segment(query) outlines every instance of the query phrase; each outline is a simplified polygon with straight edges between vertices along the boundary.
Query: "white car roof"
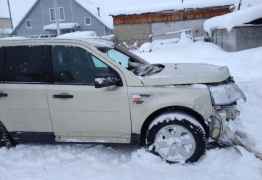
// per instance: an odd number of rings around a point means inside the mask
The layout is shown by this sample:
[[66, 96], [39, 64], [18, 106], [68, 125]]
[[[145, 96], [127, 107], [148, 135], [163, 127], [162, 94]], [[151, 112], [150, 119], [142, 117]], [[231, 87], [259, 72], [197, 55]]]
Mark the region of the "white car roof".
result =
[[37, 39], [31, 38], [14, 38], [10, 37], [12, 38], [0, 38], [0, 47], [3, 46], [13, 45], [13, 46], [17, 45], [21, 45], [25, 44], [27, 45], [31, 43], [33, 45], [41, 44], [42, 45], [43, 43], [48, 45], [49, 43], [52, 44], [61, 42], [69, 44], [72, 43], [82, 43], [90, 45], [98, 48], [101, 47], [113, 48], [114, 47], [114, 43], [112, 41], [100, 38], [89, 38], [78, 40], [80, 39], [71, 39], [45, 38], [35, 38]]

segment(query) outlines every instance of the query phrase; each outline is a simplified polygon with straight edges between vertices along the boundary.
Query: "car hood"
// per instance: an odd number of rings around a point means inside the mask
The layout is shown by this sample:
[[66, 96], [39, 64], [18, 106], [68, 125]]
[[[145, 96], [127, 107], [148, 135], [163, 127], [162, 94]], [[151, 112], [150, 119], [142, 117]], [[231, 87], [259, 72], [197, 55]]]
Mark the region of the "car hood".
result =
[[226, 80], [230, 77], [230, 73], [228, 68], [224, 66], [219, 66], [207, 64], [186, 63], [183, 63], [179, 64], [163, 64], [165, 67], [162, 71], [156, 74], [142, 77], [141, 79], [145, 86], [154, 86], [169, 85], [190, 84], [195, 84], [216, 83], [221, 82]]

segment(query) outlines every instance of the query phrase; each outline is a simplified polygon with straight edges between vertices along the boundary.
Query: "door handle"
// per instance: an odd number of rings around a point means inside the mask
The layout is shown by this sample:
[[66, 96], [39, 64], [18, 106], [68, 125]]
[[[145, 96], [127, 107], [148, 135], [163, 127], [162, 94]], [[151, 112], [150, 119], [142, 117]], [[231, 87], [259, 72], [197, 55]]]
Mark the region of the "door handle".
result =
[[0, 98], [4, 97], [8, 97], [8, 94], [3, 92], [0, 92]]
[[74, 98], [74, 95], [69, 94], [65, 93], [60, 93], [62, 94], [57, 94], [53, 95], [53, 98], [62, 99], [70, 99]]

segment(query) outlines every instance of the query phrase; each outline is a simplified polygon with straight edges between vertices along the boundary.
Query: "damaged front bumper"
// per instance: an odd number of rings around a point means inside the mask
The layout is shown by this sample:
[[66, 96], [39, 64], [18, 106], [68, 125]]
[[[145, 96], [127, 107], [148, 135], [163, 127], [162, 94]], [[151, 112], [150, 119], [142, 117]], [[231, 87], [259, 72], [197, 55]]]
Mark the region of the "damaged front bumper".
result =
[[209, 85], [210, 95], [211, 95], [214, 112], [210, 117], [209, 120], [210, 137], [217, 142], [222, 143], [227, 143], [227, 142], [229, 138], [226, 138], [227, 134], [232, 134], [234, 133], [228, 131], [230, 131], [230, 129], [227, 125], [229, 121], [235, 120], [240, 115], [240, 111], [237, 108], [237, 102], [242, 99], [242, 100], [246, 101], [246, 97], [242, 90], [237, 86], [234, 81], [230, 81], [229, 83], [214, 85]]
[[231, 105], [233, 106], [221, 106], [215, 107], [215, 111], [213, 115], [211, 116], [209, 121], [210, 137], [217, 142], [224, 143], [222, 144], [227, 143], [227, 138], [225, 138], [225, 136], [227, 133], [227, 132], [229, 129], [228, 125], [227, 125], [229, 121], [236, 120], [239, 115], [240, 115], [240, 111], [237, 109], [236, 105]]

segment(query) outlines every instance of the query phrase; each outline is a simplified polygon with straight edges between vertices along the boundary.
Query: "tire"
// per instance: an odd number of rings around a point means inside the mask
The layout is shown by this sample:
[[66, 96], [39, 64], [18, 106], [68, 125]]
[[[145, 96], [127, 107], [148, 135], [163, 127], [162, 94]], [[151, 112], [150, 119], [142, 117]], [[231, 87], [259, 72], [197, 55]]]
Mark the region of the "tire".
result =
[[[192, 163], [197, 161], [205, 154], [206, 148], [206, 138], [203, 127], [197, 122], [197, 120], [186, 114], [182, 114], [178, 112], [169, 112], [161, 115], [154, 120], [149, 127], [147, 134], [146, 143], [150, 152], [159, 156], [164, 160], [169, 163]], [[174, 154], [171, 157], [170, 154]]]
[[0, 127], [0, 147], [1, 147], [5, 146], [4, 135], [4, 133]]
[[4, 146], [8, 148], [15, 146], [15, 143], [10, 136], [7, 130], [1, 121], [0, 122], [0, 147], [3, 147]]

